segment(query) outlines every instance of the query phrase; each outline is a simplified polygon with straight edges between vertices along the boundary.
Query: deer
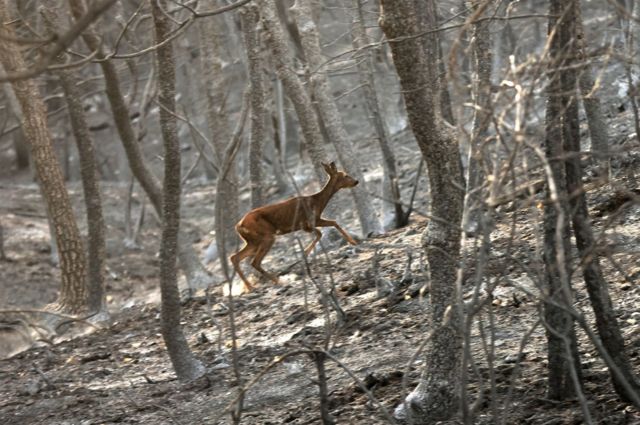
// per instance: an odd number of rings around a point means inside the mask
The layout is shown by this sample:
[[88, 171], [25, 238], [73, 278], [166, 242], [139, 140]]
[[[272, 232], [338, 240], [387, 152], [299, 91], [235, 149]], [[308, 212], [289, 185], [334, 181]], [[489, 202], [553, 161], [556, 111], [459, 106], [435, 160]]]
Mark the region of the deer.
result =
[[322, 218], [322, 214], [333, 195], [341, 189], [354, 187], [360, 182], [343, 171], [338, 171], [335, 162], [329, 164], [321, 163], [329, 179], [320, 191], [312, 195], [295, 197], [276, 203], [256, 208], [250, 211], [236, 224], [235, 229], [237, 233], [244, 242], [244, 246], [237, 252], [229, 256], [234, 268], [244, 284], [244, 292], [251, 292], [254, 288], [242, 272], [240, 264], [245, 258], [253, 257], [251, 263], [252, 267], [278, 285], [278, 277], [262, 268], [261, 263], [274, 244], [276, 236], [299, 231], [314, 233], [315, 237], [304, 250], [305, 257], [309, 255], [321, 238], [322, 234], [318, 227], [333, 227], [338, 230], [346, 241], [353, 245], [357, 244], [356, 240], [352, 237], [334, 220]]

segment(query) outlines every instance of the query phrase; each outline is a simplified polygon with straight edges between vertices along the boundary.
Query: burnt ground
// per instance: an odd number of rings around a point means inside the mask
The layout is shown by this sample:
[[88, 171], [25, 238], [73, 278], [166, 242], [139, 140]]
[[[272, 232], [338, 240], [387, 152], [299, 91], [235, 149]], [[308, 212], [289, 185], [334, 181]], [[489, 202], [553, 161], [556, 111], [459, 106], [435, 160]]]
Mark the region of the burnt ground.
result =
[[[329, 408], [339, 424], [365, 424], [386, 423], [378, 404], [391, 411], [403, 399], [403, 380], [408, 389], [415, 387], [424, 359], [419, 355], [407, 365], [429, 331], [428, 283], [423, 279], [420, 239], [426, 220], [417, 213], [408, 227], [362, 241], [357, 247], [343, 246], [312, 256], [309, 275], [296, 253], [296, 237], [282, 237], [264, 262], [267, 269], [280, 271], [281, 284], [262, 283], [255, 292], [233, 299], [237, 338], [237, 362], [243, 383], [252, 382], [244, 399], [242, 424], [319, 424], [319, 402], [314, 361], [306, 354], [290, 355], [296, 351], [325, 346], [328, 333], [330, 353], [342, 363], [327, 362]], [[141, 250], [123, 248], [122, 202], [126, 187], [104, 184], [104, 196], [109, 238], [107, 286], [113, 325], [68, 340], [71, 331], [0, 362], [0, 423], [15, 424], [216, 424], [231, 423], [229, 409], [239, 392], [230, 333], [230, 302], [219, 285], [184, 302], [182, 323], [192, 349], [207, 367], [207, 376], [189, 384], [176, 381], [160, 334], [158, 301], [158, 226], [150, 215], [143, 228]], [[498, 413], [508, 423], [545, 424], [579, 424], [585, 419], [575, 398], [559, 404], [545, 399], [546, 349], [544, 330], [536, 324], [540, 307], [534, 283], [541, 269], [536, 259], [540, 233], [535, 224], [540, 212], [534, 200], [505, 205], [497, 210], [489, 261], [485, 264], [487, 281], [497, 284], [493, 301], [481, 316], [482, 325], [474, 325], [472, 352], [476, 367], [471, 372], [470, 397], [494, 378]], [[1, 211], [9, 260], [0, 264], [0, 298], [3, 308], [38, 308], [55, 299], [59, 272], [50, 265], [46, 219], [35, 185], [9, 183], [0, 185]], [[606, 228], [602, 242], [610, 259], [602, 262], [635, 370], [640, 373], [640, 288], [637, 284], [640, 211], [637, 205], [618, 208], [625, 200], [614, 197], [612, 185], [588, 193], [599, 230]], [[640, 423], [640, 412], [617, 399], [603, 364], [583, 332], [579, 331], [587, 397], [594, 423], [619, 424]], [[212, 187], [192, 184], [185, 191], [185, 218], [205, 236], [210, 225]], [[334, 285], [347, 321], [337, 325], [335, 311], [329, 306], [331, 324], [326, 328], [326, 311], [315, 284]], [[475, 238], [467, 239], [463, 290], [468, 301], [473, 291]], [[493, 321], [493, 370], [489, 367], [479, 328], [487, 330]], [[588, 300], [576, 272], [576, 304], [590, 317]], [[490, 396], [482, 406], [478, 423], [493, 423]], [[79, 216], [82, 212], [81, 191], [77, 185], [69, 185]], [[628, 187], [627, 173], [621, 173], [615, 185]], [[373, 399], [363, 392], [352, 376], [357, 377], [371, 392]], [[211, 236], [195, 241], [203, 251]], [[208, 266], [216, 277], [220, 275], [218, 264]], [[355, 226], [346, 213], [345, 228]], [[78, 332], [89, 327], [77, 323]]]
[[[315, 364], [307, 354], [290, 354], [326, 345], [340, 365], [332, 360], [326, 362], [330, 411], [339, 424], [386, 424], [380, 405], [391, 412], [403, 398], [406, 389], [414, 389], [425, 360], [415, 352], [429, 333], [429, 284], [424, 278], [420, 239], [426, 223], [426, 178], [422, 175], [410, 226], [362, 241], [357, 247], [339, 246], [310, 257], [309, 273], [300, 258], [296, 236], [281, 237], [264, 261], [265, 269], [279, 271], [282, 284], [261, 283], [255, 292], [230, 299], [222, 294], [222, 283], [200, 292], [183, 304], [182, 321], [189, 344], [208, 369], [206, 377], [187, 384], [176, 380], [160, 334], [158, 275], [159, 226], [149, 206], [137, 249], [124, 248], [124, 212], [127, 186], [104, 182], [102, 188], [107, 234], [107, 289], [112, 325], [96, 330], [79, 322], [62, 334], [39, 339], [30, 349], [0, 361], [0, 424], [231, 424], [229, 410], [239, 393], [237, 370], [244, 384], [250, 383], [243, 405], [243, 424], [320, 424], [319, 401]], [[559, 403], [546, 399], [546, 336], [537, 322], [541, 306], [536, 296], [542, 270], [540, 262], [541, 214], [536, 197], [498, 207], [480, 293], [495, 283], [494, 297], [473, 325], [469, 395], [471, 401], [494, 380], [493, 404], [490, 391], [481, 405], [477, 423], [495, 423], [494, 412], [507, 424], [583, 424], [583, 414], [575, 398]], [[612, 141], [618, 149], [613, 183], [590, 190], [588, 196], [603, 254], [602, 263], [635, 372], [640, 374], [640, 205], [629, 205], [624, 189], [638, 189], [634, 173], [640, 163], [630, 115], [613, 103], [609, 105]], [[12, 170], [11, 150], [6, 142], [0, 146], [0, 221], [4, 228], [7, 261], [0, 261], [0, 309], [39, 309], [56, 299], [60, 272], [51, 265], [46, 215], [38, 189], [28, 174]], [[640, 412], [616, 398], [604, 365], [582, 330], [578, 330], [587, 399], [594, 424], [640, 424]], [[195, 179], [185, 185], [182, 215], [201, 253], [212, 240], [214, 188]], [[396, 147], [403, 200], [410, 197], [420, 156], [413, 141], [404, 140]], [[474, 292], [478, 238], [466, 240], [462, 286], [466, 302]], [[378, 191], [381, 163], [370, 140], [363, 139], [355, 148], [364, 164], [377, 164], [364, 170], [373, 190]], [[329, 305], [330, 325], [316, 285], [333, 286], [347, 319], [337, 324], [335, 310]], [[333, 212], [347, 231], [356, 232], [357, 223], [346, 203], [348, 194], [338, 194]], [[579, 271], [572, 275], [576, 290], [576, 305], [594, 324]], [[68, 185], [81, 229], [86, 232], [80, 184], [76, 182]], [[230, 329], [231, 306], [235, 317], [238, 370], [234, 367], [233, 344]], [[0, 325], [0, 352], [8, 352], [7, 327]], [[207, 266], [218, 283], [223, 280], [218, 262]], [[145, 200], [136, 189], [134, 215]], [[17, 338], [16, 348], [27, 348], [33, 341]], [[487, 355], [487, 338], [492, 336], [494, 353]], [[369, 389], [373, 399], [357, 385], [354, 376]], [[313, 185], [301, 185], [305, 194], [317, 189]], [[271, 191], [273, 201], [285, 196]], [[246, 204], [249, 190], [244, 186], [243, 199]]]

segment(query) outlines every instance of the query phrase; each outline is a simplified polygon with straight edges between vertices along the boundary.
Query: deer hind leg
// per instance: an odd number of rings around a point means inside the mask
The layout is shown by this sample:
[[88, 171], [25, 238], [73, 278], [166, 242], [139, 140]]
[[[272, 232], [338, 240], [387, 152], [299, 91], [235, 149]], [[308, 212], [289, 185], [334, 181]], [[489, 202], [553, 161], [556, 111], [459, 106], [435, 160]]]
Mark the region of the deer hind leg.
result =
[[318, 243], [322, 236], [322, 233], [316, 228], [314, 228], [313, 231], [315, 235], [315, 236], [314, 240], [304, 249], [305, 256], [309, 256], [310, 254], [313, 250], [316, 244]]
[[261, 263], [266, 255], [274, 244], [275, 240], [275, 236], [264, 236], [259, 245], [252, 261], [251, 265], [262, 274], [266, 276], [275, 283], [278, 284], [278, 277], [273, 274], [268, 272], [262, 268]]
[[240, 266], [240, 262], [244, 259], [251, 256], [255, 256], [257, 248], [252, 245], [249, 242], [245, 241], [245, 246], [239, 251], [231, 256], [230, 259], [233, 265], [236, 272], [243, 282], [245, 291], [249, 292], [253, 290], [253, 286], [249, 282], [242, 271]]
[[350, 236], [335, 220], [330, 220], [319, 218], [316, 223], [316, 226], [323, 227], [333, 227], [337, 229], [342, 235], [344, 239], [348, 242], [353, 245], [357, 245], [357, 241]]

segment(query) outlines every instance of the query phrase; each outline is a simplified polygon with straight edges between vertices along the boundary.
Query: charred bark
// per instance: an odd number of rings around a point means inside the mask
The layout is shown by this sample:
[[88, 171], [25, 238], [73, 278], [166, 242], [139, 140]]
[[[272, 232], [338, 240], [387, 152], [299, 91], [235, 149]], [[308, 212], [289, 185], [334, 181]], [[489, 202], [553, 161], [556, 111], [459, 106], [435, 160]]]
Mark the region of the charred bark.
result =
[[[176, 274], [177, 270], [176, 265], [180, 219], [181, 167], [180, 147], [177, 135], [177, 125], [175, 113], [175, 67], [171, 42], [156, 49], [158, 72], [160, 114], [160, 125], [163, 138], [165, 167], [164, 174], [162, 216], [162, 234], [160, 252], [161, 324], [162, 334], [177, 377], [182, 380], [192, 380], [203, 375], [205, 370], [201, 362], [194, 357], [183, 334], [180, 322], [181, 307]], [[162, 8], [166, 8], [165, 0], [150, 0], [155, 32], [155, 41], [159, 44], [167, 38], [170, 32], [169, 20]]]

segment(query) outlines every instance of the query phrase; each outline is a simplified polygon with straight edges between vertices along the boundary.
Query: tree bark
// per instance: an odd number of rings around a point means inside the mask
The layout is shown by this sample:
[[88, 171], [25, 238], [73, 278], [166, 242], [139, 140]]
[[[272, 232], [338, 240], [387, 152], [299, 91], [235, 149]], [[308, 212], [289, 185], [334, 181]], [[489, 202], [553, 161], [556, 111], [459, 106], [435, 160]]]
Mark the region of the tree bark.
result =
[[[123, 96], [117, 71], [115, 66], [110, 60], [103, 60], [99, 62], [105, 77], [105, 91], [110, 104], [116, 126], [126, 153], [132, 172], [148, 196], [158, 215], [162, 217], [162, 187], [157, 179], [146, 166], [143, 156], [130, 120], [129, 109]], [[179, 237], [179, 258], [181, 266], [185, 274], [190, 288], [205, 287], [212, 283], [212, 278], [199, 261], [188, 236], [183, 230]], [[104, 54], [101, 47], [101, 39], [90, 28], [81, 35], [91, 51], [98, 51], [97, 58], [104, 59]], [[82, 17], [87, 9], [84, 0], [69, 0], [70, 8], [75, 19]]]
[[251, 5], [244, 8], [241, 12], [241, 21], [248, 61], [248, 71], [250, 83], [251, 123], [251, 130], [249, 154], [249, 174], [251, 190], [251, 209], [264, 205], [265, 201], [263, 193], [264, 179], [262, 168], [263, 149], [265, 133], [265, 119], [266, 115], [265, 102], [265, 95], [262, 66], [261, 49], [258, 29], [259, 15], [257, 6]]
[[[482, 164], [482, 145], [487, 137], [492, 115], [491, 96], [491, 84], [492, 62], [490, 20], [484, 19], [473, 23], [473, 61], [475, 70], [473, 77], [474, 110], [472, 134], [468, 155], [466, 196], [465, 201], [465, 212], [466, 216], [463, 220], [466, 232], [476, 233], [479, 227], [483, 206], [481, 189], [484, 179]], [[483, 0], [474, 0], [472, 5], [474, 10], [472, 17], [477, 20], [484, 17], [484, 11], [491, 3]]]
[[[30, 162], [29, 155], [29, 148], [24, 136], [24, 132], [21, 126], [19, 126], [14, 132], [12, 137], [15, 156], [16, 165], [19, 170], [29, 167]], [[22, 121], [19, 103], [12, 88], [10, 83], [2, 83], [3, 91], [7, 102], [19, 125]]]
[[[216, 164], [219, 170], [224, 166], [223, 159], [225, 148], [231, 137], [230, 123], [227, 108], [223, 107], [228, 80], [223, 71], [221, 33], [225, 25], [222, 17], [211, 17], [209, 18], [199, 19], [197, 23], [199, 32], [201, 53], [201, 70], [205, 87], [207, 124], [212, 142]], [[214, 243], [220, 260], [226, 262], [227, 258], [222, 258], [219, 253], [233, 249], [239, 243], [234, 227], [240, 218], [240, 211], [238, 191], [238, 180], [236, 168], [232, 163], [223, 183], [217, 186], [215, 205], [226, 212], [219, 216], [219, 220], [215, 219], [215, 232], [216, 238], [208, 248], [207, 252], [213, 251]], [[219, 244], [224, 240], [224, 248]]]
[[405, 226], [408, 222], [409, 217], [404, 212], [402, 206], [396, 166], [396, 159], [391, 146], [388, 129], [382, 116], [380, 103], [375, 84], [375, 74], [371, 49], [364, 47], [371, 43], [366, 33], [363, 9], [364, 0], [353, 0], [354, 6], [357, 10], [357, 16], [353, 23], [353, 46], [357, 49], [362, 50], [362, 57], [356, 57], [361, 83], [363, 87], [365, 104], [369, 118], [375, 129], [378, 143], [382, 153], [383, 161], [383, 192], [382, 223], [384, 228], [390, 227], [386, 224], [391, 221], [388, 217], [392, 214], [386, 212], [388, 205], [393, 209], [393, 228], [399, 228]]
[[[18, 80], [11, 84], [21, 107], [25, 136], [29, 142], [38, 180], [40, 184], [56, 239], [60, 257], [61, 279], [61, 290], [55, 307], [63, 311], [74, 314], [85, 310], [87, 297], [86, 280], [86, 259], [80, 235], [58, 161], [52, 148], [51, 135], [47, 126], [45, 106], [34, 80]], [[5, 1], [0, 1], [0, 21], [4, 24], [0, 25], [0, 60], [8, 73], [26, 70], [26, 65], [19, 51], [19, 47], [9, 41], [16, 39], [16, 34], [7, 22], [11, 22]]]
[[96, 160], [93, 144], [84, 114], [84, 109], [79, 91], [75, 81], [68, 72], [58, 70], [57, 74], [63, 89], [68, 108], [70, 120], [79, 155], [80, 167], [87, 217], [88, 235], [88, 280], [87, 284], [88, 292], [87, 306], [91, 312], [107, 314], [104, 283], [105, 259], [105, 225], [103, 216]]
[[319, 123], [309, 96], [295, 72], [293, 62], [284, 36], [284, 32], [278, 19], [274, 3], [270, 0], [258, 0], [266, 38], [266, 42], [272, 53], [277, 77], [282, 81], [284, 89], [295, 109], [303, 135], [306, 149], [309, 155], [318, 179], [322, 180], [325, 176], [321, 163], [327, 161], [327, 156], [323, 144]]
[[544, 219], [544, 256], [546, 285], [550, 302], [544, 303], [544, 320], [547, 331], [548, 351], [548, 397], [554, 401], [572, 397], [577, 393], [571, 377], [571, 367], [580, 375], [580, 363], [577, 350], [574, 322], [567, 310], [572, 308], [572, 292], [570, 284], [570, 270], [571, 254], [568, 222], [569, 218], [568, 198], [564, 166], [562, 159], [564, 152], [562, 144], [563, 132], [562, 114], [570, 105], [569, 92], [565, 92], [567, 80], [563, 78], [561, 69], [564, 65], [567, 33], [562, 29], [567, 23], [562, 0], [550, 0], [549, 16], [550, 58], [550, 80], [547, 91], [545, 153], [550, 171], [545, 196], [550, 202], [545, 203], [543, 215]]
[[599, 165], [600, 173], [607, 177], [609, 170], [609, 131], [608, 124], [605, 119], [602, 112], [600, 98], [595, 92], [596, 87], [593, 80], [593, 72], [588, 58], [586, 52], [586, 41], [584, 32], [581, 12], [579, 3], [577, 3], [575, 20], [576, 24], [576, 30], [577, 54], [582, 66], [579, 76], [579, 89], [587, 121], [591, 143], [590, 148], [593, 162]]
[[[105, 225], [102, 210], [102, 204], [99, 186], [99, 175], [94, 147], [85, 114], [78, 83], [70, 72], [62, 69], [55, 72], [63, 91], [68, 111], [70, 123], [78, 151], [86, 212], [88, 232], [88, 262], [87, 287], [88, 293], [87, 306], [90, 312], [98, 314], [104, 319], [108, 318], [104, 284], [105, 256], [106, 245], [105, 238]], [[55, 34], [55, 28], [60, 26], [60, 20], [55, 11], [56, 5], [46, 2], [47, 9], [42, 9], [45, 25], [49, 34]], [[55, 60], [60, 64], [64, 63], [62, 56]]]
[[[437, 109], [440, 105], [437, 101], [439, 89], [438, 76], [433, 64], [428, 67], [422, 44], [415, 36], [419, 31], [413, 0], [382, 0], [383, 12], [380, 22], [390, 44], [396, 69], [399, 76], [410, 124], [428, 168], [430, 187], [430, 214], [433, 218], [424, 233], [422, 242], [427, 258], [431, 288], [431, 323], [434, 333], [426, 354], [426, 363], [418, 386], [396, 410], [396, 417], [407, 419], [411, 418], [415, 423], [425, 424], [450, 418], [459, 408], [461, 340], [455, 283], [460, 252], [461, 223], [463, 206], [464, 184], [460, 164], [457, 140], [453, 135], [446, 132]], [[450, 316], [445, 320], [445, 312], [451, 305]], [[427, 42], [435, 43], [433, 38]], [[432, 15], [430, 21], [435, 22]]]
[[311, 89], [317, 101], [318, 108], [328, 133], [329, 138], [335, 147], [339, 161], [344, 167], [346, 172], [361, 183], [351, 190], [355, 202], [357, 214], [360, 222], [362, 233], [365, 237], [374, 234], [380, 234], [382, 230], [378, 219], [372, 205], [372, 201], [369, 196], [365, 179], [355, 155], [351, 147], [351, 142], [343, 123], [336, 102], [332, 97], [329, 83], [326, 73], [321, 69], [324, 61], [321, 50], [318, 32], [316, 25], [312, 18], [312, 8], [309, 0], [297, 0], [291, 9], [296, 20], [307, 62], [307, 66], [313, 71], [310, 76]]
[[[593, 309], [598, 332], [604, 346], [613, 360], [615, 365], [623, 375], [622, 380], [610, 368], [610, 373], [616, 393], [626, 402], [632, 402], [640, 397], [640, 383], [634, 375], [632, 366], [626, 353], [624, 342], [608, 290], [608, 284], [604, 277], [597, 255], [594, 254], [596, 250], [596, 242], [590, 222], [586, 197], [582, 182], [583, 172], [579, 157], [580, 149], [580, 132], [577, 101], [572, 101], [565, 110], [563, 142], [564, 150], [568, 155], [565, 164], [566, 171], [567, 189], [570, 194], [571, 217], [576, 244], [580, 255], [583, 274], [591, 305]], [[563, 73], [565, 80], [565, 90], [569, 92], [576, 90], [576, 68], [571, 66], [576, 64], [576, 59], [583, 59], [584, 45], [581, 45], [581, 38], [577, 37], [581, 32], [579, 1], [571, 0], [564, 30], [568, 33], [567, 37], [569, 41], [568, 56]], [[626, 380], [630, 388], [630, 392], [621, 381]]]
[[[159, 91], [158, 100], [160, 104], [160, 125], [163, 138], [165, 167], [164, 174], [162, 214], [162, 235], [160, 251], [160, 279], [162, 303], [161, 310], [161, 322], [162, 334], [177, 377], [181, 380], [190, 380], [203, 376], [205, 369], [201, 362], [194, 357], [183, 334], [180, 322], [180, 299], [177, 282], [176, 265], [180, 219], [181, 166], [180, 149], [177, 133], [177, 125], [175, 113], [175, 68], [171, 42], [156, 49]], [[167, 39], [170, 33], [170, 27], [168, 17], [162, 9], [166, 9], [165, 0], [150, 0], [152, 15], [154, 22], [155, 42], [158, 44]]]

